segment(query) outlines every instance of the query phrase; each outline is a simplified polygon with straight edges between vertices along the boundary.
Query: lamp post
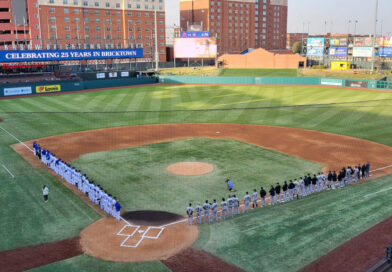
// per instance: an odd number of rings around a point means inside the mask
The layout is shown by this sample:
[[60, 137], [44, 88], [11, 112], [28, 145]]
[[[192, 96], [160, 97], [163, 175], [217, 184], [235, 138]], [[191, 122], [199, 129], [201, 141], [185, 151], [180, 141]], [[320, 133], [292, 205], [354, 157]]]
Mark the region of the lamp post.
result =
[[354, 23], [354, 38], [356, 35], [356, 28], [358, 21], [359, 20], [355, 20]]
[[375, 12], [374, 25], [374, 31], [372, 45], [372, 61], [371, 70], [374, 71], [375, 65], [375, 46], [376, 40], [377, 26], [378, 8], [378, 0], [376, 0]]
[[350, 28], [351, 20], [348, 20], [348, 29], [347, 34], [350, 34]]

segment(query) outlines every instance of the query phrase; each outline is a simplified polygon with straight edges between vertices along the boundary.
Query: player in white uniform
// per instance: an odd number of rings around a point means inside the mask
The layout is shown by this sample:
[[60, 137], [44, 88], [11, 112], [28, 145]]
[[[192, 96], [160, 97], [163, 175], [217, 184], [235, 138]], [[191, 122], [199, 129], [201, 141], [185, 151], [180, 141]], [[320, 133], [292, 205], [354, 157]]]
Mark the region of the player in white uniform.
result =
[[251, 199], [251, 197], [248, 193], [247, 191], [244, 197], [244, 206], [243, 213], [248, 212], [249, 212], [249, 208]]
[[215, 198], [211, 206], [212, 217], [211, 220], [213, 222], [215, 221], [213, 220], [218, 221], [218, 216], [217, 214], [218, 210], [218, 206], [216, 202], [216, 200]]
[[188, 216], [188, 225], [193, 225], [193, 212], [194, 210], [192, 206], [192, 203], [189, 203], [189, 205], [186, 210], [186, 212]]
[[220, 219], [222, 219], [223, 216], [223, 219], [226, 219], [227, 213], [227, 202], [224, 197], [223, 199], [222, 197], [222, 202], [220, 203], [221, 209]]
[[253, 209], [257, 208], [258, 206], [258, 202], [257, 204], [258, 196], [257, 191], [255, 188], [254, 191], [252, 195], [252, 205]]
[[210, 212], [209, 214], [210, 207], [210, 203], [209, 205], [208, 201], [207, 199], [203, 205], [204, 215], [203, 219], [203, 223], [207, 222], [206, 221], [207, 219], [209, 224], [211, 220], [210, 219]]

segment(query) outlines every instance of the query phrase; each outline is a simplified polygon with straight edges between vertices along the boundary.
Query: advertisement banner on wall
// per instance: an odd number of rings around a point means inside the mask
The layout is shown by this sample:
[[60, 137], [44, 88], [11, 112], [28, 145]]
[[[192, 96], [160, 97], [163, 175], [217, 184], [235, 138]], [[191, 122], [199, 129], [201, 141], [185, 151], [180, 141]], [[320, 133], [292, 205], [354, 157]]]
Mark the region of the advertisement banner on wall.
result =
[[116, 72], [111, 72], [108, 74], [109, 78], [114, 78], [118, 77], [118, 73]]
[[309, 48], [308, 46], [307, 51], [307, 56], [323, 56], [324, 52], [324, 47], [313, 47]]
[[354, 47], [371, 47], [373, 43], [373, 41], [372, 37], [355, 37], [354, 42]]
[[84, 59], [88, 60], [91, 59], [108, 59], [131, 58], [143, 58], [143, 49], [137, 49], [105, 49], [73, 50], [37, 50], [15, 51], [0, 51], [0, 62], [14, 62], [37, 61], [52, 61], [56, 60], [63, 61], [79, 60]]
[[392, 47], [392, 37], [380, 37], [380, 46], [383, 47]]
[[36, 93], [43, 93], [60, 92], [61, 90], [61, 85], [49, 85], [47, 86], [36, 86]]
[[373, 49], [372, 47], [354, 47], [353, 50], [353, 57], [372, 57]]
[[317, 37], [313, 38], [308, 38], [307, 41], [307, 46], [310, 47], [324, 47], [325, 38], [320, 38]]
[[379, 50], [379, 55], [382, 57], [392, 57], [392, 47], [380, 47]]
[[217, 47], [216, 38], [174, 38], [174, 57], [177, 58], [215, 58], [217, 55]]
[[333, 46], [340, 46], [342, 47], [347, 46], [348, 42], [347, 44], [347, 38], [331, 38], [330, 41], [330, 45]]
[[29, 85], [28, 87], [22, 87], [8, 88], [4, 88], [3, 92], [4, 96], [24, 95], [32, 94], [32, 89]]
[[102, 79], [106, 77], [105, 73], [97, 73], [96, 76], [97, 79]]
[[329, 56], [342, 57], [346, 57], [347, 55], [347, 47], [330, 47], [329, 50]]
[[366, 81], [358, 81], [350, 80], [346, 80], [345, 85], [346, 87], [363, 88], [367, 88], [368, 86], [368, 82]]
[[332, 79], [322, 78], [321, 81], [321, 85], [336, 86], [342, 86], [343, 84], [343, 80], [339, 79]]
[[197, 38], [210, 37], [210, 33], [208, 32], [181, 32], [181, 37], [184, 38]]

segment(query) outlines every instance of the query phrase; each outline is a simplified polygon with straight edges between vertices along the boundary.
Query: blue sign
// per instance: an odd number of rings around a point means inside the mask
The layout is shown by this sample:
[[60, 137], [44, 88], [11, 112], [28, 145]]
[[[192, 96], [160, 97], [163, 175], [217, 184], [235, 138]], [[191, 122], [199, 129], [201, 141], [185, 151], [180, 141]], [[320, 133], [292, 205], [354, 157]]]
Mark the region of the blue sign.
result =
[[379, 55], [382, 57], [392, 57], [392, 47], [380, 47], [379, 51]]
[[308, 46], [307, 51], [307, 56], [323, 56], [324, 52], [324, 47], [311, 47], [309, 48]]
[[210, 37], [210, 36], [209, 32], [181, 32], [181, 38], [199, 38]]
[[43, 50], [9, 51], [0, 51], [0, 62], [14, 62], [37, 61], [43, 61], [66, 60], [96, 59], [108, 59], [131, 58], [143, 58], [143, 49], [90, 49], [88, 50]]
[[325, 38], [321, 38], [315, 37], [313, 38], [308, 38], [307, 41], [307, 46], [310, 47], [322, 47], [324, 46]]
[[347, 47], [330, 47], [329, 50], [329, 56], [342, 57], [347, 57], [348, 54]]

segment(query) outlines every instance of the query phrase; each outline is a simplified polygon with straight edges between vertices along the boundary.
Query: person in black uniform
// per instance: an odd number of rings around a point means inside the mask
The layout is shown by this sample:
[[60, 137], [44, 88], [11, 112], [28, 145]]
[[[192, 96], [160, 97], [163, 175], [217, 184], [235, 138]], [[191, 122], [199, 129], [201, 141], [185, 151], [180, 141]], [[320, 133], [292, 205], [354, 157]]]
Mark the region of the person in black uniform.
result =
[[284, 181], [284, 185], [282, 186], [283, 194], [283, 202], [286, 202], [287, 200], [287, 194], [288, 186], [287, 181]]
[[[306, 174], [303, 179], [304, 185], [304, 191], [303, 196], [305, 196], [309, 194], [309, 185], [308, 180]], [[303, 177], [300, 177], [300, 181], [302, 178]]]
[[281, 194], [280, 196], [281, 191], [281, 187], [279, 183], [279, 181], [275, 187], [275, 193], [277, 202], [280, 202], [281, 198], [280, 200]]
[[270, 195], [270, 205], [274, 205], [275, 203], [275, 189], [272, 184], [271, 187], [269, 191]]
[[265, 200], [266, 194], [266, 192], [262, 186], [260, 189], [261, 205], [261, 206], [265, 206], [266, 204]]
[[329, 170], [327, 178], [328, 182], [327, 186], [328, 190], [331, 189], [332, 181], [332, 172], [330, 171]]
[[364, 163], [361, 168], [362, 175], [362, 179], [365, 179], [366, 175], [366, 166]]
[[335, 189], [336, 188], [337, 176], [335, 169], [332, 174], [332, 189]]
[[295, 186], [292, 180], [290, 180], [290, 182], [288, 186], [289, 192], [289, 196], [290, 200], [293, 200], [294, 198], [294, 192]]
[[314, 193], [316, 191], [315, 188], [318, 180], [315, 174], [314, 174], [313, 178], [311, 179], [313, 190], [314, 188]]

